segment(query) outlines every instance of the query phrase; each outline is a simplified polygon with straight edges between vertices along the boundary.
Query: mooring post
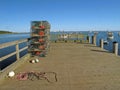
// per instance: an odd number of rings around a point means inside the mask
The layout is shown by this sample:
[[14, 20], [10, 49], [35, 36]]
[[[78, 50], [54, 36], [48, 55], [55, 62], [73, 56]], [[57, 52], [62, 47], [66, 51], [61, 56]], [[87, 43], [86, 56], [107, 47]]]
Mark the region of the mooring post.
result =
[[16, 56], [17, 60], [19, 60], [19, 56], [20, 58], [19, 53], [19, 43], [17, 41], [16, 46]]
[[117, 57], [118, 54], [118, 43], [117, 42], [113, 42], [113, 54], [114, 52]]
[[93, 37], [92, 35], [92, 45], [93, 43], [96, 47], [96, 35], [95, 33]]
[[88, 36], [88, 41], [90, 45], [91, 42], [91, 38], [92, 37]]
[[92, 44], [94, 44], [94, 38], [93, 40], [94, 36], [92, 36]]
[[100, 46], [103, 50], [104, 46], [104, 40], [102, 38], [100, 41]]

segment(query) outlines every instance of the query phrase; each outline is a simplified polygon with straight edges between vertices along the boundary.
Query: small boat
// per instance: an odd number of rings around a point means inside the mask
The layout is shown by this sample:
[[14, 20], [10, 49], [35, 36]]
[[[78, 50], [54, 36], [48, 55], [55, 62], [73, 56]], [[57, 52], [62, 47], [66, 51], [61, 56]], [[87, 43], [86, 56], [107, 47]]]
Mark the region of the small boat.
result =
[[110, 44], [109, 43], [106, 39], [103, 43], [106, 45]]
[[118, 32], [118, 36], [120, 36], [120, 32]]
[[97, 35], [99, 33], [96, 31], [94, 31], [94, 35]]
[[114, 39], [113, 33], [112, 32], [108, 32], [108, 36], [107, 39], [110, 40]]

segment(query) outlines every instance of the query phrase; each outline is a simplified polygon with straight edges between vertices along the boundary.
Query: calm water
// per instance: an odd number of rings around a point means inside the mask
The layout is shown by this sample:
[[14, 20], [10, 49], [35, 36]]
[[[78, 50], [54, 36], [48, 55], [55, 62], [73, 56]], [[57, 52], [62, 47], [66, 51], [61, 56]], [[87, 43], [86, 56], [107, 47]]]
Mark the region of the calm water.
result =
[[113, 32], [113, 34], [114, 38], [112, 40], [108, 40], [107, 37], [107, 32], [99, 32], [97, 36], [97, 46], [100, 46], [100, 39], [103, 39], [109, 42], [107, 45], [104, 45], [104, 49], [108, 50], [109, 52], [113, 52], [113, 42], [118, 42], [119, 46], [118, 53], [120, 56], [120, 35], [118, 33], [120, 32], [117, 31], [115, 32]]
[[3, 34], [1, 35], [0, 36], [0, 45], [2, 43], [9, 42], [17, 40], [26, 39], [24, 38], [29, 38], [30, 36], [30, 34]]
[[[120, 54], [120, 35], [119, 37], [118, 32], [113, 32], [114, 38], [113, 40], [107, 40], [107, 32], [99, 32], [97, 36], [97, 46], [100, 46], [100, 39], [103, 39], [108, 41], [110, 43], [108, 45], [104, 45], [104, 49], [109, 50], [111, 52], [113, 52], [113, 47], [112, 49], [113, 45], [113, 42], [116, 41], [119, 43], [119, 56]], [[30, 37], [30, 34], [3, 34], [1, 35], [0, 36], [0, 44], [3, 43], [9, 42], [17, 40], [25, 39]], [[3, 69], [7, 66], [14, 62], [15, 62], [16, 58], [15, 54], [14, 56], [11, 57], [1, 62], [0, 63], [0, 69]], [[11, 46], [3, 49], [0, 49], [0, 57], [4, 56], [10, 53], [15, 51], [15, 46]], [[58, 35], [55, 36], [56, 33], [57, 34], [59, 33], [57, 32], [51, 32], [51, 40], [55, 40], [55, 37], [58, 37], [56, 36]], [[88, 34], [89, 36], [93, 36], [93, 32], [77, 32], [79, 33]], [[24, 50], [24, 51], [20, 53], [20, 57], [24, 56], [27, 52], [27, 50]], [[27, 43], [23, 43], [19, 45], [19, 48], [21, 48], [27, 45]], [[68, 32], [64, 32], [64, 33], [68, 33]], [[69, 33], [73, 33], [71, 32], [69, 32]], [[54, 36], [52, 35], [54, 34]]]

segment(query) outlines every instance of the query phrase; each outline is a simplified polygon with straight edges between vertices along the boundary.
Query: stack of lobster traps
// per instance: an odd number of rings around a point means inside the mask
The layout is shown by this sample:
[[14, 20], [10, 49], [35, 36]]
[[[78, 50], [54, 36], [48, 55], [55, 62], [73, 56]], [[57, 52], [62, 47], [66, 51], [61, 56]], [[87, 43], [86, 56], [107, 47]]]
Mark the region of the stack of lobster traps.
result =
[[31, 54], [32, 56], [36, 56], [43, 57], [47, 55], [50, 45], [50, 24], [46, 21], [32, 21], [31, 24], [31, 36], [29, 44], [29, 49], [28, 50]]

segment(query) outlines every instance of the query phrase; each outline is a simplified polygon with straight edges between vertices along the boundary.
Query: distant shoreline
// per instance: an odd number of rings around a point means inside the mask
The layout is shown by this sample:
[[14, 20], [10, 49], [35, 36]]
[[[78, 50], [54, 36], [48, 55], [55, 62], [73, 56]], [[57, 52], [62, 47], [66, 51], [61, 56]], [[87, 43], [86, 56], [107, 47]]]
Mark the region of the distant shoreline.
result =
[[8, 31], [4, 31], [0, 30], [0, 34], [11, 34], [13, 32]]
[[31, 34], [28, 32], [16, 32], [4, 31], [0, 31], [0, 35], [3, 34]]

